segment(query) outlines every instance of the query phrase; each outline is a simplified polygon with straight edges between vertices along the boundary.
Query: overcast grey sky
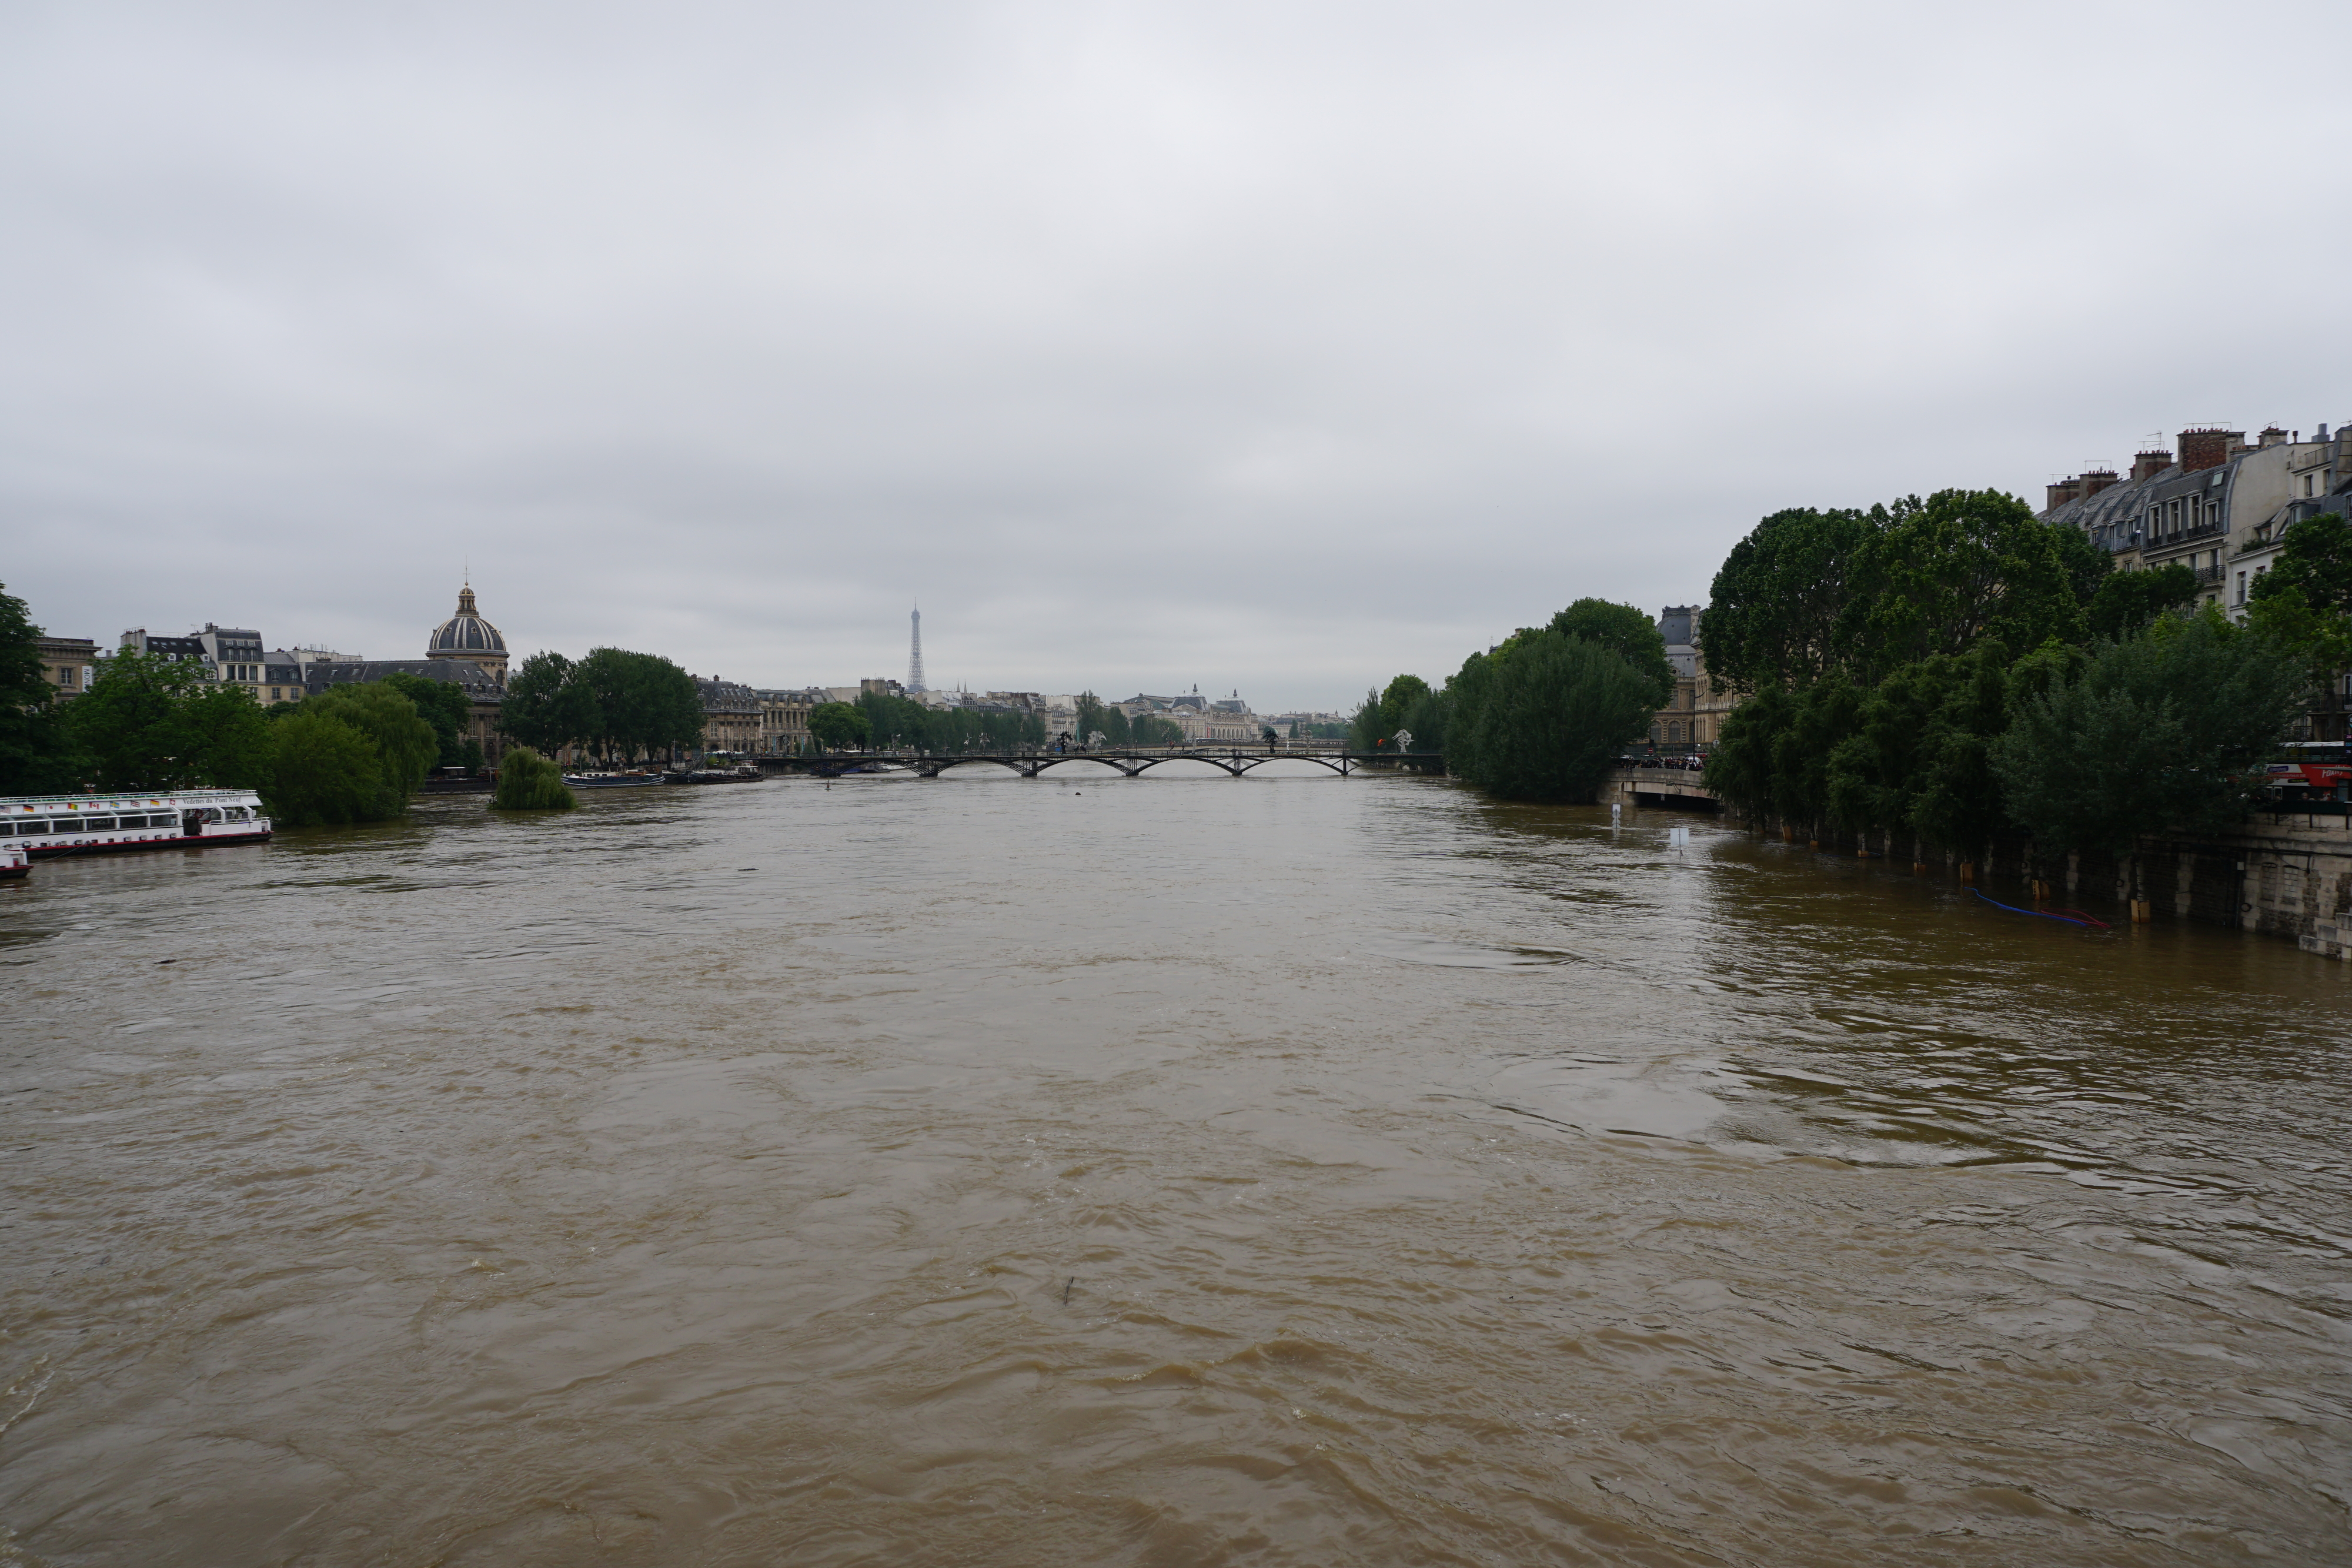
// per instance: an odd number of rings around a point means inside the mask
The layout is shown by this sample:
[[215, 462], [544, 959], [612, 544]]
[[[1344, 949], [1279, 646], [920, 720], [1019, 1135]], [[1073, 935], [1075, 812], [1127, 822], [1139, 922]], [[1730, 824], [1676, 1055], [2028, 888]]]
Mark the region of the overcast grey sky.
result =
[[516, 653], [613, 643], [765, 685], [905, 674], [906, 610], [920, 595], [932, 684], [1103, 692], [1241, 689], [1261, 707], [1339, 706], [1403, 669], [1440, 680], [1466, 653], [1586, 593], [1656, 606], [1701, 600], [1722, 553], [1765, 512], [1964, 485], [2022, 492], [2186, 423], [2352, 421], [2350, 6], [2116, 5], [908, 4], [39, 5], [0, 5], [0, 576], [50, 632], [99, 638], [219, 621], [383, 657], [417, 657], [465, 570]]

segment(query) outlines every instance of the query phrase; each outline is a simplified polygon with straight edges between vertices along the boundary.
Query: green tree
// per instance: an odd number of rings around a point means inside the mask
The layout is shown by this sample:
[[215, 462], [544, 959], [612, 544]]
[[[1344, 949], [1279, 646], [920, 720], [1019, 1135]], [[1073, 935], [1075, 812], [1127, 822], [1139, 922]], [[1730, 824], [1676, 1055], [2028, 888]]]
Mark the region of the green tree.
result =
[[271, 774], [262, 791], [272, 818], [280, 825], [299, 827], [380, 820], [383, 795], [382, 761], [375, 745], [367, 735], [327, 712], [297, 710], [280, 716], [272, 726]]
[[1105, 726], [1106, 706], [1093, 691], [1088, 690], [1080, 694], [1074, 701], [1075, 717], [1072, 737], [1075, 743], [1081, 746], [1089, 745], [1092, 734], [1102, 733], [1108, 741], [1108, 732]]
[[2250, 598], [2246, 626], [2305, 670], [2313, 686], [2327, 686], [2337, 673], [2352, 667], [2352, 614], [2341, 610], [2325, 611], [2313, 609], [2300, 587], [2290, 586]]
[[1656, 691], [1655, 707], [1664, 707], [1673, 698], [1676, 676], [1665, 655], [1665, 644], [1656, 622], [1644, 611], [1635, 606], [1588, 597], [1575, 601], [1554, 616], [1549, 630], [1591, 642], [1616, 653], [1653, 682]]
[[1099, 720], [1101, 731], [1108, 744], [1113, 747], [1124, 747], [1135, 744], [1130, 722], [1123, 710], [1115, 706], [1105, 706]]
[[409, 798], [419, 788], [439, 753], [439, 738], [406, 695], [382, 682], [335, 685], [305, 699], [298, 711], [336, 719], [364, 737], [376, 752], [376, 791], [366, 820], [388, 819], [404, 813]]
[[2210, 610], [2197, 615], [2167, 617], [2140, 638], [2103, 644], [2088, 656], [2078, 674], [2020, 703], [2008, 730], [1991, 748], [1991, 764], [2005, 790], [2010, 812], [2045, 853], [2082, 850], [2126, 857], [2142, 834], [2223, 831], [2242, 819], [2252, 789], [2250, 774], [2282, 740], [2305, 684], [2304, 673], [2260, 634], [2239, 632]]
[[1432, 694], [1427, 683], [1416, 674], [1399, 674], [1391, 680], [1381, 694], [1380, 703], [1384, 734], [1391, 736], [1404, 725], [1405, 716], [1412, 708]]
[[2100, 581], [2088, 604], [2087, 628], [2095, 637], [2113, 641], [2135, 635], [2164, 612], [2193, 604], [2200, 590], [2196, 572], [2187, 566], [2174, 563], [2146, 570], [2112, 572]]
[[583, 687], [593, 703], [589, 741], [607, 761], [634, 762], [638, 757], [699, 743], [706, 724], [699, 687], [684, 669], [661, 656], [606, 647], [594, 649], [572, 671], [571, 680]]
[[1802, 507], [1769, 515], [1730, 551], [1712, 581], [1709, 602], [1697, 634], [1712, 686], [1717, 691], [1750, 693], [1771, 686], [1801, 686], [1817, 679], [1837, 663], [1836, 630], [1848, 607], [1850, 573], [1856, 550], [1885, 521], [1884, 507], [1870, 515], [1853, 509], [1820, 510]]
[[828, 701], [813, 708], [807, 721], [810, 736], [828, 751], [864, 744], [871, 734], [867, 716], [853, 704]]
[[2113, 555], [2096, 544], [2084, 529], [2075, 527], [2053, 525], [2059, 565], [2078, 604], [2088, 610], [2106, 580], [2116, 574]]
[[275, 735], [268, 714], [243, 685], [206, 684], [182, 706], [177, 716], [179, 761], [185, 782], [226, 788], [259, 789], [271, 775]]
[[1885, 523], [1866, 533], [1854, 550], [1849, 574], [1852, 591], [1835, 631], [1839, 651], [1856, 675], [1874, 682], [1897, 666], [1938, 653], [1959, 654], [1987, 636], [2010, 648], [2034, 648], [2052, 639], [2078, 643], [2087, 636], [2087, 623], [2072, 570], [2071, 530], [2041, 522], [2023, 501], [2000, 492], [1949, 489], [1921, 500], [1908, 497], [1885, 511]]
[[1497, 663], [1476, 716], [1477, 737], [1469, 780], [1505, 798], [1549, 800], [1589, 800], [1625, 744], [1645, 732], [1655, 706], [1653, 680], [1620, 655], [1594, 643], [1548, 631], [1528, 636]]
[[509, 738], [552, 758], [567, 746], [585, 747], [600, 728], [601, 717], [594, 695], [586, 685], [573, 680], [577, 665], [561, 653], [543, 650], [524, 659], [509, 679], [501, 706], [499, 727]]
[[2300, 591], [2310, 609], [2324, 613], [2352, 610], [2352, 528], [2342, 514], [2328, 513], [2294, 523], [2283, 537], [2281, 550], [2271, 569], [2256, 580], [2248, 595], [2254, 601], [2290, 590]]
[[86, 693], [65, 706], [64, 723], [75, 749], [89, 759], [91, 778], [102, 789], [166, 789], [215, 782], [195, 775], [187, 753], [193, 737], [186, 714], [206, 685], [200, 664], [126, 649], [100, 658], [97, 675]]
[[446, 768], [465, 765], [467, 758], [466, 730], [471, 719], [472, 701], [461, 687], [453, 683], [427, 679], [403, 672], [393, 672], [383, 676], [383, 684], [407, 696], [436, 733], [438, 747], [436, 766]]
[[37, 644], [43, 632], [30, 621], [26, 601], [8, 594], [0, 585], [0, 794], [30, 794], [65, 791], [79, 779], [81, 766], [58, 709], [54, 689], [43, 674]]
[[1176, 722], [1153, 715], [1138, 715], [1129, 721], [1130, 745], [1146, 747], [1165, 747], [1181, 746], [1184, 740], [1183, 730]]
[[527, 746], [512, 747], [502, 758], [491, 806], [496, 810], [570, 810], [577, 808], [578, 799], [565, 782], [559, 766]]
[[1351, 716], [1349, 739], [1351, 749], [1369, 752], [1375, 749], [1388, 737], [1388, 730], [1379, 688], [1371, 688]]

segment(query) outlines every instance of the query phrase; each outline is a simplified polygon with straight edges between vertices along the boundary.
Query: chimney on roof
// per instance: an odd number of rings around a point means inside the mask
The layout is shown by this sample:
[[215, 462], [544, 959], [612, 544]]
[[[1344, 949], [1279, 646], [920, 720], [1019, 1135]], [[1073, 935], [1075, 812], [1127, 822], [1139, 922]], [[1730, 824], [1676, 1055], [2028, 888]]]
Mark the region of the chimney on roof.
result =
[[2150, 447], [2136, 454], [2130, 472], [2130, 483], [2137, 485], [2144, 482], [2172, 465], [2173, 458], [2169, 450]]
[[2117, 484], [2119, 479], [2116, 471], [2103, 467], [2087, 468], [2080, 477], [2081, 495], [2086, 498]]
[[2266, 448], [2284, 443], [2288, 437], [2288, 433], [2281, 427], [2273, 425], [2265, 427], [2260, 434], [2258, 448]]
[[2180, 433], [2178, 440], [2183, 474], [2199, 472], [2220, 466], [2237, 456], [2244, 438], [2243, 434], [2217, 427], [2196, 427]]
[[2047, 486], [2045, 511], [2053, 510], [2076, 499], [2083, 494], [2082, 480], [2074, 476], [2063, 480], [2053, 482]]

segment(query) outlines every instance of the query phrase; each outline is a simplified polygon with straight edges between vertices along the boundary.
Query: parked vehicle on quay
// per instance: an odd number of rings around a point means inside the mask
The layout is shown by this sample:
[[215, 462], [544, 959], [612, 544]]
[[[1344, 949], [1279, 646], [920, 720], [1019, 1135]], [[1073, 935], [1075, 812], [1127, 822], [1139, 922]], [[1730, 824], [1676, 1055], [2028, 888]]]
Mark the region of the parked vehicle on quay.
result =
[[0, 798], [0, 842], [36, 859], [75, 853], [194, 847], [268, 841], [274, 830], [257, 795], [250, 790], [209, 789], [117, 794]]

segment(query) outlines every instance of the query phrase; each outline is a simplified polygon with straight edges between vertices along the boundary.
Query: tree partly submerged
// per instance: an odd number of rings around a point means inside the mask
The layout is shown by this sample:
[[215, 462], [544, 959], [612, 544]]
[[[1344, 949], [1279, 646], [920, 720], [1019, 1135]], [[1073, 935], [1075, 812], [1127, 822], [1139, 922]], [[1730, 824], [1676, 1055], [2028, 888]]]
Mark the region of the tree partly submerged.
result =
[[569, 810], [577, 808], [577, 798], [564, 780], [557, 765], [530, 747], [518, 746], [509, 750], [501, 759], [491, 808], [502, 810]]

